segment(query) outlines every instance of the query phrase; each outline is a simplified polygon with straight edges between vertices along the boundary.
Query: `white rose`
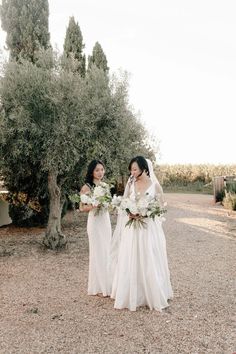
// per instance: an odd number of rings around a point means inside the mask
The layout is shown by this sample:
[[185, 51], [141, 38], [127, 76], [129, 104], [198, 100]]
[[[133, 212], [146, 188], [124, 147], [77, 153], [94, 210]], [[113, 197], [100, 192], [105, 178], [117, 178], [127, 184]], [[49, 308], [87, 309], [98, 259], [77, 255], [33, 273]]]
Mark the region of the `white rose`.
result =
[[99, 205], [99, 201], [93, 196], [91, 199], [91, 204], [94, 206], [98, 206]]
[[143, 216], [146, 216], [147, 214], [147, 208], [141, 208], [139, 213]]
[[94, 192], [93, 193], [94, 197], [100, 197], [105, 195], [105, 190], [100, 186], [98, 186], [94, 188]]
[[88, 195], [84, 194], [82, 194], [81, 197], [81, 202], [85, 204], [91, 204], [91, 199]]
[[112, 206], [116, 207], [120, 205], [122, 200], [122, 198], [123, 197], [114, 195], [111, 203], [112, 205]]

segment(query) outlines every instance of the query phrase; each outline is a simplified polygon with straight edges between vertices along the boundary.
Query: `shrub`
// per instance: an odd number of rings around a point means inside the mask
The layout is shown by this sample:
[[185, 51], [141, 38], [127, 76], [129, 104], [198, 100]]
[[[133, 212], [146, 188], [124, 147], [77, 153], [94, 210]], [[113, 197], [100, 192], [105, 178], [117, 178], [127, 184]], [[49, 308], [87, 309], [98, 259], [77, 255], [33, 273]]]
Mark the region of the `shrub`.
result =
[[223, 191], [218, 191], [216, 194], [215, 198], [215, 202], [222, 202], [225, 196], [225, 190], [221, 190]]
[[9, 215], [12, 219], [12, 223], [16, 226], [22, 227], [43, 226], [46, 224], [48, 217], [48, 212], [45, 210], [39, 212], [30, 208], [28, 205], [22, 204], [19, 205], [11, 204], [9, 206]]
[[234, 181], [227, 181], [226, 184], [226, 188], [227, 192], [236, 193], [236, 181], [232, 180]]
[[[38, 200], [34, 199], [28, 199], [26, 193], [14, 193], [16, 194], [9, 193], [5, 200], [9, 201], [9, 215], [12, 220], [12, 224], [16, 226], [23, 227], [46, 226], [48, 220], [49, 212], [49, 202], [48, 198]], [[61, 217], [65, 215], [68, 209], [69, 203], [67, 198], [63, 205]]]
[[223, 200], [223, 204], [225, 208], [232, 210], [236, 210], [236, 193], [229, 192], [225, 191], [225, 196]]

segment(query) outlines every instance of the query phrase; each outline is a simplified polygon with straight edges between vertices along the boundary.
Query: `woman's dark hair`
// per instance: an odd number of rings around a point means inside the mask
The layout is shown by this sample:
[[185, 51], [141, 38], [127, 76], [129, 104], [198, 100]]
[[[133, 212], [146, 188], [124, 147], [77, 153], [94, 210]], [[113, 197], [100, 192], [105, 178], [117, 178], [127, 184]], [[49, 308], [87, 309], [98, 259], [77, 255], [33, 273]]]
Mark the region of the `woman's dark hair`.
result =
[[91, 161], [88, 166], [86, 175], [85, 180], [85, 184], [87, 184], [91, 187], [93, 187], [96, 185], [93, 182], [93, 173], [97, 165], [100, 164], [105, 168], [104, 163], [102, 161], [94, 159], [94, 160]]
[[131, 171], [131, 167], [134, 162], [136, 162], [137, 163], [139, 168], [141, 171], [140, 175], [137, 177], [141, 176], [144, 171], [146, 172], [148, 176], [150, 176], [147, 160], [142, 156], [137, 156], [133, 158], [132, 159], [129, 164], [129, 168], [128, 166], [129, 171]]

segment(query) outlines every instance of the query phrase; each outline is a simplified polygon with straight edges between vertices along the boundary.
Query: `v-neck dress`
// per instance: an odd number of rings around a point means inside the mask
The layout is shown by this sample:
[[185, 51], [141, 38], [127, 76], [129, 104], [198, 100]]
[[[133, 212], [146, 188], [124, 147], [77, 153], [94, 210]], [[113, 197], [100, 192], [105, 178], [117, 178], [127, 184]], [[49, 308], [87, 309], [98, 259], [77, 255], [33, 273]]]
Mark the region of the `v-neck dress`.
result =
[[[168, 306], [168, 299], [173, 297], [167, 258], [166, 246], [166, 242], [161, 220], [158, 216], [154, 219], [150, 218], [145, 219], [146, 227], [137, 228], [131, 225], [130, 227], [124, 226], [121, 231], [119, 251], [112, 284], [112, 292], [111, 297], [115, 299], [114, 307], [118, 309], [127, 308], [133, 312], [140, 306], [147, 306], [151, 309], [160, 310]], [[145, 192], [154, 197], [157, 195], [155, 185], [153, 182]], [[135, 191], [134, 185], [131, 185], [129, 198], [136, 198], [137, 195]]]

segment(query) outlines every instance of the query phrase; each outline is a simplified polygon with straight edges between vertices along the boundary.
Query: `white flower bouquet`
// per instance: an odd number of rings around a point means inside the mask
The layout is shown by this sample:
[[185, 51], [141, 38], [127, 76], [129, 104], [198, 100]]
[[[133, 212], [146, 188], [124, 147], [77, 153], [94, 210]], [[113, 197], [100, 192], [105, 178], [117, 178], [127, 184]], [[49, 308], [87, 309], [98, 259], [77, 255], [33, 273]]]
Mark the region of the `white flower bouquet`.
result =
[[75, 194], [70, 196], [70, 200], [73, 202], [80, 203], [80, 202], [84, 204], [91, 205], [96, 208], [95, 210], [95, 214], [97, 214], [102, 211], [107, 210], [112, 200], [111, 194], [110, 191], [110, 187], [107, 183], [103, 182], [100, 182], [99, 184], [92, 188], [90, 193], [86, 194], [79, 195]]
[[147, 225], [144, 219], [146, 218], [150, 218], [154, 219], [156, 216], [160, 217], [166, 212], [165, 208], [166, 204], [162, 207], [158, 198], [154, 198], [147, 193], [144, 195], [146, 196], [138, 197], [135, 199], [128, 198], [114, 197], [111, 204], [116, 208], [126, 211], [130, 218], [126, 224], [126, 226], [141, 227], [146, 227]]

